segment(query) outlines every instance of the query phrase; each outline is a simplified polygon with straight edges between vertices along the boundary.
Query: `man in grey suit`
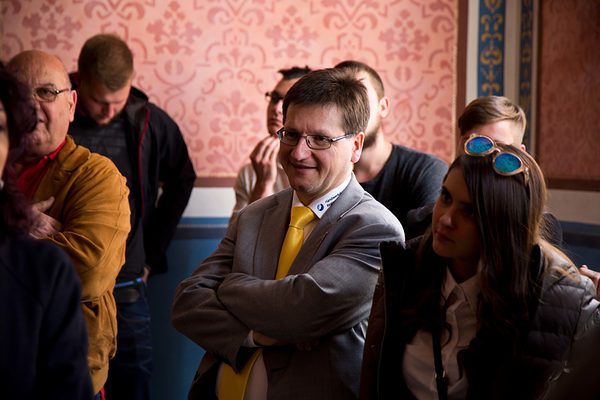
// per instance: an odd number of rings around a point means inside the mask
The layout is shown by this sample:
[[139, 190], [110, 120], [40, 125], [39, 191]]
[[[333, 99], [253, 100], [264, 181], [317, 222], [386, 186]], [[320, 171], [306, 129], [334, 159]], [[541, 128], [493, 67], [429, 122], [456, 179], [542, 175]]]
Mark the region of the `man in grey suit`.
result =
[[[240, 212], [216, 250], [190, 277], [181, 282], [175, 293], [172, 314], [173, 326], [206, 350], [190, 392], [190, 399], [203, 398], [233, 399], [224, 393], [227, 387], [223, 382], [230, 366], [242, 376], [244, 365], [249, 374], [245, 393], [239, 399], [355, 399], [358, 395], [359, 375], [367, 321], [380, 266], [379, 242], [389, 240], [404, 241], [404, 231], [394, 215], [362, 189], [352, 173], [352, 166], [360, 159], [369, 113], [369, 102], [365, 86], [352, 76], [334, 68], [312, 72], [300, 79], [288, 92], [284, 101], [284, 127], [277, 132], [281, 142], [279, 160], [288, 177], [291, 187], [247, 206]], [[309, 207], [315, 218], [304, 229], [304, 242], [288, 271], [282, 275], [280, 254], [294, 207]]]

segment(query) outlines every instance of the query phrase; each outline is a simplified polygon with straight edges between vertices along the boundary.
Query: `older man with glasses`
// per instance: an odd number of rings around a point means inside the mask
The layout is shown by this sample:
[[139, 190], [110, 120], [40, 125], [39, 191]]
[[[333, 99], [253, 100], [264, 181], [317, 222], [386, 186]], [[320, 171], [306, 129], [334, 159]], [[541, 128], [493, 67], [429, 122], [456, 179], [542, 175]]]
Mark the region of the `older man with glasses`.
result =
[[249, 203], [277, 192], [290, 186], [282, 167], [277, 163], [277, 155], [279, 148], [279, 141], [277, 137], [277, 131], [283, 126], [283, 117], [282, 108], [283, 100], [286, 94], [296, 81], [309, 72], [311, 68], [294, 67], [277, 71], [283, 76], [271, 91], [265, 93], [265, 98], [268, 102], [266, 112], [267, 136], [258, 142], [249, 156], [250, 162], [242, 166], [238, 173], [234, 188], [236, 201], [233, 211], [234, 215]]
[[25, 140], [25, 152], [17, 161], [17, 185], [34, 204], [36, 227], [30, 234], [34, 237], [54, 243], [63, 249], [72, 259], [81, 281], [82, 292], [81, 305], [87, 326], [89, 347], [88, 352], [88, 363], [95, 393], [99, 396], [107, 377], [109, 359], [114, 356], [116, 348], [116, 311], [113, 289], [116, 277], [125, 259], [125, 243], [130, 228], [129, 219], [128, 189], [124, 178], [110, 160], [74, 143], [73, 139], [67, 135], [70, 123], [73, 119], [78, 94], [71, 87], [65, 67], [59, 59], [49, 54], [34, 49], [17, 54], [8, 64], [8, 69], [31, 87], [36, 106], [38, 122], [36, 128]]

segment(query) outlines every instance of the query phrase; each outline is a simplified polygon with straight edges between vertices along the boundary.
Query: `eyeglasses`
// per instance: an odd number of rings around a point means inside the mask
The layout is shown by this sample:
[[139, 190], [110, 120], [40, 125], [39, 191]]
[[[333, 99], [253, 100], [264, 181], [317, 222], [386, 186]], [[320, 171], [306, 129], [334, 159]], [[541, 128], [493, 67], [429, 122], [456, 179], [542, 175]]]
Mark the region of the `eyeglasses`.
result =
[[54, 102], [59, 94], [71, 90], [71, 88], [60, 89], [60, 90], [53, 87], [44, 86], [40, 86], [33, 89], [33, 97], [37, 100], [43, 102]]
[[516, 154], [504, 151], [497, 147], [496, 142], [492, 139], [486, 136], [480, 135], [474, 133], [464, 142], [464, 150], [467, 155], [481, 157], [495, 153], [492, 163], [494, 171], [498, 174], [504, 176], [512, 176], [523, 172], [525, 185], [528, 185], [529, 173], [529, 169], [525, 167], [522, 159]]
[[301, 135], [300, 133], [293, 131], [288, 131], [284, 128], [282, 128], [277, 131], [277, 135], [281, 142], [287, 145], [295, 146], [299, 143], [300, 139], [304, 137], [309, 148], [316, 150], [324, 150], [330, 148], [333, 143], [350, 137], [354, 135], [352, 132], [341, 136], [331, 138], [323, 135]]
[[266, 92], [265, 95], [265, 99], [274, 105], [283, 100], [284, 98], [285, 97], [275, 91], [270, 91], [272, 92]]

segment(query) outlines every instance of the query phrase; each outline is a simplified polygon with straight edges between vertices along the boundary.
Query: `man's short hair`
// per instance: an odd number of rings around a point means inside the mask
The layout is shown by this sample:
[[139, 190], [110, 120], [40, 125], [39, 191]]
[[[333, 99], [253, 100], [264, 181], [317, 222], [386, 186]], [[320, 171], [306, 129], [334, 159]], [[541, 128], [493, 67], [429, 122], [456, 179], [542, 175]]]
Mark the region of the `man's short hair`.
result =
[[303, 67], [293, 66], [293, 67], [286, 69], [281, 69], [277, 71], [282, 75], [284, 80], [288, 80], [297, 79], [302, 77], [312, 71], [308, 66]]
[[362, 72], [366, 73], [370, 78], [375, 91], [380, 101], [385, 95], [384, 86], [382, 79], [375, 69], [364, 63], [359, 61], [351, 60], [347, 60], [341, 62], [334, 66], [334, 68], [346, 71], [354, 75], [356, 75]]
[[517, 105], [504, 96], [482, 96], [469, 103], [464, 110], [458, 120], [458, 126], [461, 137], [477, 126], [506, 120], [512, 121], [517, 129], [520, 136], [518, 142], [521, 142], [525, 131], [526, 123], [526, 117], [524, 111]]
[[342, 126], [345, 133], [353, 133], [364, 132], [367, 126], [369, 118], [369, 100], [365, 86], [358, 80], [344, 71], [332, 68], [313, 71], [298, 80], [290, 89], [284, 98], [283, 107], [283, 117], [285, 122], [287, 110], [290, 105], [319, 106], [335, 106], [342, 114]]
[[96, 81], [102, 84], [111, 91], [115, 91], [121, 89], [126, 86], [133, 74], [133, 54], [125, 42], [120, 38], [113, 34], [98, 34], [88, 39], [82, 47], [78, 60], [78, 73], [81, 81], [86, 82]]

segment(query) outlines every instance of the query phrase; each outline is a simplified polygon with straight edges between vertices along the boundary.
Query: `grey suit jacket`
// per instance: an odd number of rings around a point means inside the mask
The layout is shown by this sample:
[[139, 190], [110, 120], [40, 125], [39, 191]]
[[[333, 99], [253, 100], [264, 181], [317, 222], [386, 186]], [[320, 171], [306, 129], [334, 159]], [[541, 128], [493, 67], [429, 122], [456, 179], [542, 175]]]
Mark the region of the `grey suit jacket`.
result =
[[251, 329], [290, 343], [298, 343], [318, 339], [319, 345], [311, 351], [300, 351], [293, 345], [264, 347], [263, 355], [268, 377], [268, 399], [357, 399], [361, 362], [367, 321], [380, 266], [379, 242], [384, 241], [404, 241], [404, 233], [401, 225], [394, 215], [362, 189], [353, 176], [349, 185], [318, 222], [304, 244], [285, 278], [275, 281], [279, 254], [289, 222], [293, 190], [288, 189], [253, 203], [244, 208], [230, 226], [215, 252], [205, 260], [191, 276], [180, 283], [175, 294], [171, 319], [175, 328], [206, 350], [190, 394], [190, 398], [210, 398], [214, 396], [215, 370], [221, 360], [240, 370], [253, 350], [241, 346]]

